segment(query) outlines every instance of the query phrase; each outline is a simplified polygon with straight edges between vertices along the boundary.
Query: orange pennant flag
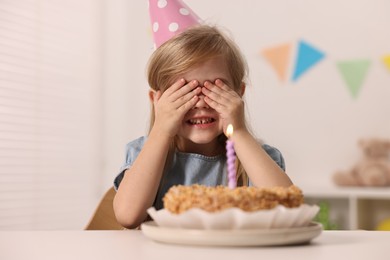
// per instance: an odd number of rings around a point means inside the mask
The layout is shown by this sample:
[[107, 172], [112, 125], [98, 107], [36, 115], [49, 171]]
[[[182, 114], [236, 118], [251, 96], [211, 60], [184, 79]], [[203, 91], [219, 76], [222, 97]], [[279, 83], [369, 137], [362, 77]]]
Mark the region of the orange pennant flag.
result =
[[272, 47], [263, 50], [261, 53], [263, 56], [270, 64], [276, 72], [279, 78], [283, 81], [286, 79], [287, 75], [287, 70], [289, 63], [289, 59], [291, 51], [291, 44], [284, 44]]

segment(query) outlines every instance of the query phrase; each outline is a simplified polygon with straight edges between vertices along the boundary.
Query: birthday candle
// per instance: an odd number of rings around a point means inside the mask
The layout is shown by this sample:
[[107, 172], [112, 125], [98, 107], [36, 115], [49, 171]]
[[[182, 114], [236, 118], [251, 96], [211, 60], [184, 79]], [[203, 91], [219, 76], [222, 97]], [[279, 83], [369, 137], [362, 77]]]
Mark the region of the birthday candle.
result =
[[226, 136], [227, 134], [228, 139], [226, 143], [226, 151], [227, 161], [228, 181], [228, 186], [231, 190], [232, 189], [236, 188], [237, 185], [236, 180], [236, 169], [235, 165], [236, 157], [234, 149], [234, 142], [229, 138], [232, 136], [233, 132], [233, 125], [229, 124], [226, 131]]

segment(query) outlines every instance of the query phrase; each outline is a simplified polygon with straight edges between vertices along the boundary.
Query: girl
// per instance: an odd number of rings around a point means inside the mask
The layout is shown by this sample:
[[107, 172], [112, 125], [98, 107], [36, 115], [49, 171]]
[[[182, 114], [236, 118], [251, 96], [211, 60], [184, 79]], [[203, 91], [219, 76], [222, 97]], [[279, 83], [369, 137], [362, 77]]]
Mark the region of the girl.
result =
[[289, 186], [293, 183], [285, 173], [283, 157], [277, 149], [267, 145], [261, 145], [249, 131], [245, 122], [244, 104], [242, 97], [245, 91], [244, 79], [247, 71], [245, 62], [235, 44], [214, 27], [204, 25], [191, 28], [164, 43], [153, 54], [150, 60], [148, 70], [148, 80], [151, 88], [149, 95], [152, 105], [151, 127], [148, 136], [136, 139], [127, 145], [126, 163], [114, 182], [117, 193], [114, 200], [114, 209], [118, 222], [126, 228], [136, 228], [147, 218], [146, 210], [152, 206], [161, 210], [163, 196], [170, 187], [177, 184], [190, 185], [196, 183], [210, 186], [227, 185], [225, 148], [226, 138], [224, 133], [228, 124], [232, 124], [234, 128], [233, 140], [238, 161], [237, 166], [238, 185], [271, 186]]

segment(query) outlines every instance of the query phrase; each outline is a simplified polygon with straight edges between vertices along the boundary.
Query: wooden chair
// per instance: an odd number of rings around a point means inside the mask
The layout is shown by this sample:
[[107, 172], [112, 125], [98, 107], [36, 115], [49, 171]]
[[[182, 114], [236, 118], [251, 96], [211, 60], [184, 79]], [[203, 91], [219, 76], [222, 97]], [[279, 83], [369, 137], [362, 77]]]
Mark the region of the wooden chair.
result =
[[113, 208], [113, 200], [116, 193], [114, 187], [111, 187], [105, 194], [100, 202], [93, 215], [86, 227], [85, 230], [123, 230], [124, 228], [118, 223], [117, 223]]

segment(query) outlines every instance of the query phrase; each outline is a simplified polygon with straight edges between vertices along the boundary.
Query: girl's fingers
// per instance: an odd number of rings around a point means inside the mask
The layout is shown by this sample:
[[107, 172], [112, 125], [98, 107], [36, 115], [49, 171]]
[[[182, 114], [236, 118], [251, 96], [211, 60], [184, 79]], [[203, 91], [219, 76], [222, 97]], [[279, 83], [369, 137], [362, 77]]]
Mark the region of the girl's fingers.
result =
[[217, 79], [215, 85], [210, 82], [205, 82], [204, 86], [206, 87], [202, 89], [203, 93], [213, 100], [222, 104], [226, 104], [237, 98], [240, 98], [238, 94], [221, 80]]
[[214, 84], [205, 81], [204, 88], [202, 88], [202, 92], [205, 96], [204, 100], [208, 105], [222, 115], [223, 118], [236, 118], [241, 116], [243, 109], [243, 103], [242, 99], [239, 94], [238, 94], [221, 80], [217, 79]]
[[[201, 92], [201, 87], [197, 87], [190, 92], [180, 97], [175, 101], [174, 100], [175, 107], [179, 108], [180, 107], [184, 105], [188, 102], [192, 102], [192, 100], [194, 97], [198, 97], [198, 96]], [[194, 106], [196, 104], [195, 102]]]
[[207, 104], [209, 106], [213, 109], [217, 111], [218, 112], [220, 112], [220, 109], [222, 109], [223, 105], [220, 105], [222, 104], [215, 101], [206, 95], [204, 98], [204, 100]]
[[230, 94], [235, 93], [235, 91], [226, 84], [225, 83], [225, 82], [219, 79], [216, 79], [215, 81], [215, 85], [221, 88], [225, 91]]
[[171, 102], [175, 102], [177, 100], [181, 98], [187, 94], [193, 91], [199, 84], [200, 83], [196, 80], [193, 80], [186, 84], [185, 84], [178, 88], [175, 88], [174, 92], [171, 92], [173, 93], [169, 95], [169, 99]]
[[222, 105], [223, 105], [229, 102], [229, 95], [226, 94], [224, 90], [214, 85], [209, 82], [205, 82], [204, 86], [206, 87], [202, 88], [202, 92], [205, 96], [214, 101]]
[[159, 101], [163, 103], [171, 104], [171, 105], [173, 109], [177, 109], [187, 102], [191, 100], [194, 96], [200, 94], [201, 92], [201, 88], [197, 86], [199, 85], [199, 84], [197, 80], [193, 80], [190, 82], [186, 84], [184, 79], [181, 79], [176, 82], [163, 93], [161, 93], [161, 91], [156, 92], [156, 96], [158, 92], [160, 92], [159, 97], [154, 100]]
[[170, 87], [164, 92], [164, 95], [169, 96], [171, 95], [183, 86], [185, 85], [185, 80], [182, 78], [177, 81]]
[[179, 107], [178, 106], [178, 111], [179, 111], [184, 114], [188, 112], [191, 108], [193, 108], [198, 101], [199, 100], [199, 96], [197, 95], [195, 95], [191, 97], [188, 101], [184, 103]]
[[210, 82], [205, 82], [205, 87], [211, 91], [227, 99], [229, 99], [233, 97], [231, 96], [236, 96], [237, 94], [234, 90], [224, 83], [222, 80], [218, 79], [215, 81], [215, 85]]

